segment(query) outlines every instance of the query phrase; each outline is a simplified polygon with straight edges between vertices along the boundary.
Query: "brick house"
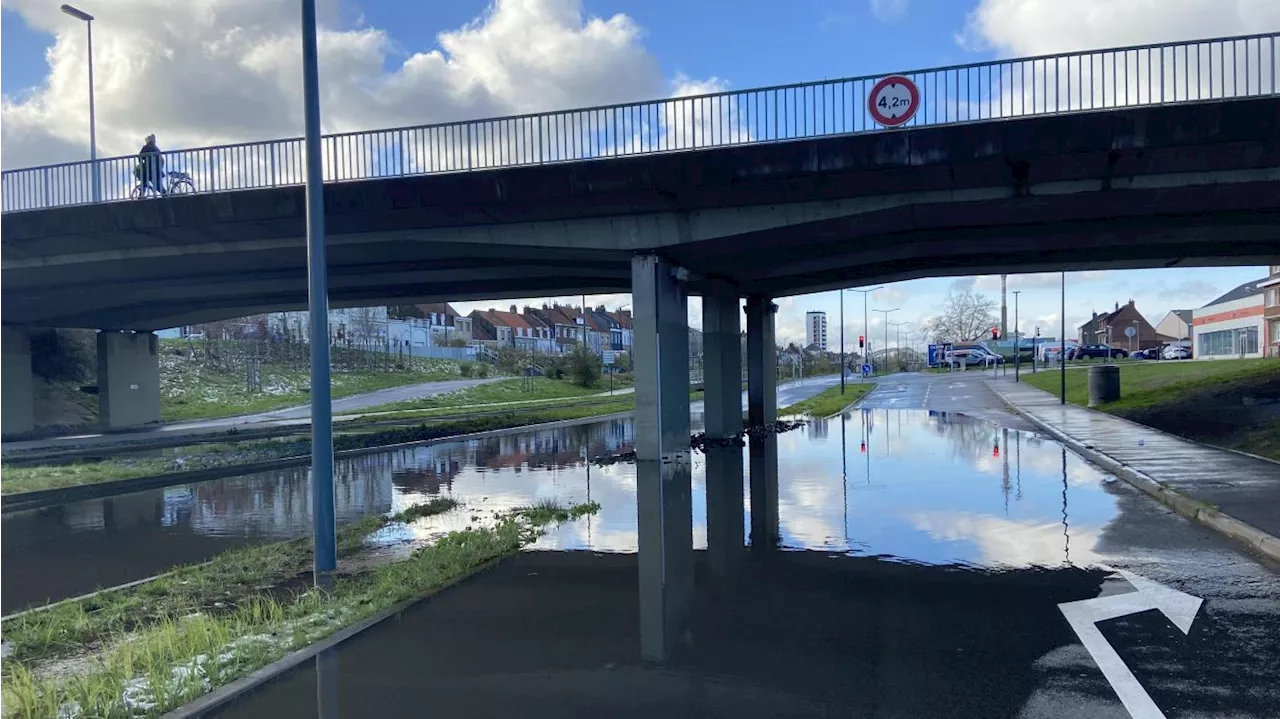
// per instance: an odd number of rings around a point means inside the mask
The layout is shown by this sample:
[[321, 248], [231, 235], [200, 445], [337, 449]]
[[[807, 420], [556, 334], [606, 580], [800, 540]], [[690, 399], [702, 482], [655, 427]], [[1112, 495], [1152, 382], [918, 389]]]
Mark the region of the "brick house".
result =
[[[1173, 338], [1161, 335], [1155, 329], [1136, 308], [1132, 299], [1125, 304], [1116, 303], [1114, 311], [1100, 314], [1094, 311], [1090, 320], [1079, 327], [1079, 341], [1083, 344], [1109, 344], [1115, 348], [1129, 351], [1159, 346]], [[1131, 327], [1136, 328], [1136, 334], [1132, 339], [1126, 335], [1126, 329]]]

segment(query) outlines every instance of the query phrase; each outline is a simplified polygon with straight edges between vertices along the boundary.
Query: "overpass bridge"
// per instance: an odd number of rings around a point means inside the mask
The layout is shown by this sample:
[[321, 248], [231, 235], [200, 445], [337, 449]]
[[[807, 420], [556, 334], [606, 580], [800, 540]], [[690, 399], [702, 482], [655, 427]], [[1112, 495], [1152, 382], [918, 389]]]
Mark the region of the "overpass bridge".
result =
[[[325, 136], [323, 143], [330, 300], [332, 306], [631, 291], [644, 256], [679, 269], [682, 292], [767, 298], [868, 283], [954, 274], [1273, 263], [1280, 243], [1280, 60], [1274, 33], [961, 65], [904, 73], [918, 88], [916, 112], [903, 127], [878, 125], [868, 106], [880, 75], [523, 116]], [[101, 415], [111, 427], [158, 420], [158, 382], [151, 330], [261, 312], [304, 308], [307, 300], [302, 139], [294, 139], [166, 152], [165, 167], [191, 175], [194, 192], [133, 200], [135, 156], [7, 171], [0, 178], [0, 320], [4, 324], [5, 431], [30, 428], [28, 327], [100, 328]]]
[[[690, 608], [693, 573], [689, 439], [687, 296], [703, 295], [705, 426], [710, 438], [734, 436], [741, 428], [740, 375], [746, 359], [751, 424], [775, 420], [774, 296], [868, 283], [949, 274], [1270, 263], [1280, 254], [1280, 63], [1274, 33], [999, 61], [904, 73], [917, 87], [915, 115], [899, 129], [878, 127], [868, 104], [881, 77], [862, 77], [534, 115], [329, 136], [323, 141], [330, 298], [333, 305], [630, 291], [633, 296], [642, 653], [663, 658]], [[192, 175], [197, 193], [130, 202], [134, 157], [10, 171], [0, 179], [4, 431], [31, 427], [31, 369], [24, 328], [43, 325], [107, 329], [99, 335], [100, 415], [109, 427], [159, 420], [156, 328], [265, 311], [303, 308], [307, 304], [302, 142], [297, 139], [167, 152], [166, 165]], [[743, 537], [742, 451], [713, 449], [707, 453], [708, 549], [713, 569], [730, 565]], [[767, 546], [777, 535], [776, 439], [750, 441], [752, 546]], [[741, 298], [746, 297], [747, 357], [740, 352]]]

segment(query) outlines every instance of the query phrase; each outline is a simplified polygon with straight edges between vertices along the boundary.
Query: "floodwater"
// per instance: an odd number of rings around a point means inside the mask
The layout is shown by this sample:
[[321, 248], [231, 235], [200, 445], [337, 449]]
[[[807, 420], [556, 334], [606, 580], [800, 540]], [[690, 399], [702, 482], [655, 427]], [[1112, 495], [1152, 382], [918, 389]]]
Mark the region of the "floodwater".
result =
[[[522, 555], [414, 607], [248, 694], [220, 715], [237, 717], [348, 716], [618, 716], [1121, 717], [1129, 715], [1057, 605], [1136, 589], [1110, 568], [1121, 568], [1205, 600], [1186, 636], [1155, 610], [1109, 621], [1103, 631], [1165, 716], [1274, 717], [1280, 696], [1280, 584], [1275, 573], [1223, 538], [1183, 520], [1044, 437], [957, 413], [871, 408], [816, 422], [776, 437], [777, 547], [748, 553], [730, 578], [708, 570], [701, 551], [687, 630], [663, 667], [640, 660], [638, 618], [636, 467], [628, 462], [596, 467], [585, 460], [631, 449], [632, 424], [621, 420], [377, 454], [338, 464], [340, 522], [445, 495], [464, 506], [377, 538], [390, 545], [468, 526], [478, 516], [552, 497], [564, 503], [596, 501], [600, 513], [552, 530]], [[5, 609], [135, 579], [183, 562], [197, 561], [235, 544], [305, 535], [311, 529], [306, 474], [287, 470], [6, 516], [3, 527]], [[707, 457], [693, 453], [692, 484], [694, 547], [707, 548]], [[750, 493], [746, 486], [743, 546], [749, 544]]]

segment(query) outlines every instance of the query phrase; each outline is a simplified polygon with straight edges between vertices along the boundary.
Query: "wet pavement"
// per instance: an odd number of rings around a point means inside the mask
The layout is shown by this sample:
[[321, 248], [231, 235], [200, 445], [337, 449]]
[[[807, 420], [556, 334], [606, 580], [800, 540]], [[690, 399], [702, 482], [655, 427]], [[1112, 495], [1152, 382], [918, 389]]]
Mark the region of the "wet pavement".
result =
[[[560, 528], [522, 554], [336, 647], [318, 665], [311, 660], [222, 711], [225, 717], [393, 716], [585, 716], [1126, 717], [1275, 717], [1280, 701], [1280, 568], [1251, 558], [1230, 542], [1167, 511], [1125, 483], [1109, 477], [1041, 435], [954, 412], [867, 408], [778, 437], [779, 547], [755, 552], [726, 578], [708, 571], [700, 551], [695, 604], [684, 640], [664, 664], [644, 663], [639, 654], [634, 467], [591, 468], [591, 498], [603, 504], [600, 514]], [[586, 497], [586, 467], [524, 472], [524, 490], [575, 501]], [[1117, 654], [1131, 681], [1104, 676], [1091, 652], [1107, 652], [1068, 621], [1061, 606], [1074, 601], [1099, 614], [1096, 635]], [[706, 547], [705, 461], [695, 453], [693, 477], [695, 547]], [[1159, 713], [1125, 710], [1111, 681], [1119, 682], [1132, 700], [1134, 687]], [[462, 502], [494, 502], [494, 494], [471, 490], [459, 479], [451, 489]], [[428, 531], [465, 521], [466, 509], [417, 529]], [[1105, 608], [1121, 594], [1134, 610], [1106, 616]], [[1186, 602], [1194, 605], [1186, 636], [1162, 611], [1186, 623]]]

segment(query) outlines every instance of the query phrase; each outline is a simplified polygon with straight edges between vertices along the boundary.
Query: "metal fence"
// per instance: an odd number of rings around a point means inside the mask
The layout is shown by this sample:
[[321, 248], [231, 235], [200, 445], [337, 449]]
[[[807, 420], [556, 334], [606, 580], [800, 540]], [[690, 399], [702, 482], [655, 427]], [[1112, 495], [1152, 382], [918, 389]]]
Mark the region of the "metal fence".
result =
[[[466, 171], [692, 150], [883, 130], [867, 110], [868, 95], [881, 76], [867, 76], [521, 116], [332, 135], [323, 137], [323, 177], [329, 182]], [[1121, 48], [960, 65], [904, 73], [919, 89], [917, 111], [904, 128], [1141, 106], [1276, 95], [1280, 63], [1275, 50], [1280, 32], [1255, 35]], [[187, 173], [192, 185], [173, 185], [174, 192], [215, 192], [296, 185], [305, 182], [303, 139], [291, 139], [164, 152], [164, 170]], [[98, 160], [5, 171], [0, 182], [3, 212], [131, 199], [140, 195], [136, 155]]]

